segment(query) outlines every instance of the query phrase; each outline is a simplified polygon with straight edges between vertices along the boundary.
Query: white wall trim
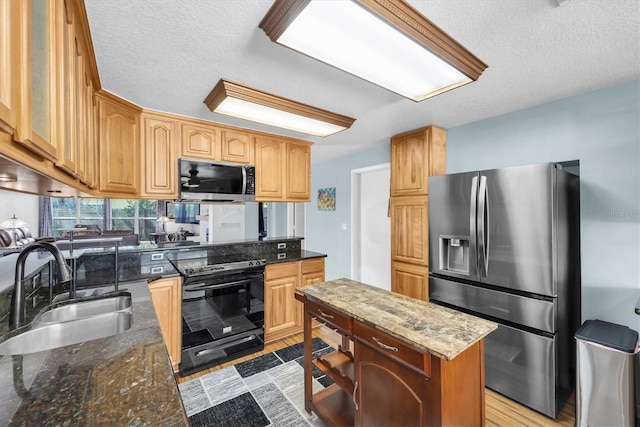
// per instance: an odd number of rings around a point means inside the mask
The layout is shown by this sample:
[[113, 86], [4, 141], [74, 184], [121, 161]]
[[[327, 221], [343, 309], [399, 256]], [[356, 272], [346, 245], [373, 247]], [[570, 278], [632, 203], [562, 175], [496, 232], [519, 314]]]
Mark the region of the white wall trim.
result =
[[355, 226], [356, 222], [359, 221], [361, 210], [360, 204], [361, 184], [361, 178], [362, 174], [373, 172], [386, 169], [390, 169], [390, 162], [351, 170], [351, 215], [350, 219], [351, 227], [351, 232], [350, 236], [351, 240], [351, 270], [350, 275], [352, 280], [360, 281], [360, 255], [361, 249], [360, 244], [361, 240], [360, 231], [360, 227]]

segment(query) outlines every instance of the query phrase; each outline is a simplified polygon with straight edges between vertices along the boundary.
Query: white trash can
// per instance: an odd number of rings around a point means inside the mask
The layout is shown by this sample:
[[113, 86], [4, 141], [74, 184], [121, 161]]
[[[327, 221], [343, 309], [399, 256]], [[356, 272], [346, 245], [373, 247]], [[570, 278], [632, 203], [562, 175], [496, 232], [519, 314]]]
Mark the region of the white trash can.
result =
[[638, 333], [625, 326], [598, 320], [586, 320], [575, 334], [577, 345], [576, 427], [587, 426], [592, 427], [601, 426], [633, 426], [635, 421], [634, 382], [634, 356], [638, 351]]

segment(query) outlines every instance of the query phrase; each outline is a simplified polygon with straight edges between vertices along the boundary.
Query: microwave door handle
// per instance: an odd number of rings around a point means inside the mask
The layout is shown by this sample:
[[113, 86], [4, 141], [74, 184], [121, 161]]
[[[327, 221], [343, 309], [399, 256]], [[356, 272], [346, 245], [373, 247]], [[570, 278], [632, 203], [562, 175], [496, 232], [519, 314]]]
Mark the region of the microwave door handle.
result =
[[480, 180], [479, 201], [478, 212], [480, 216], [478, 220], [479, 228], [478, 238], [481, 251], [481, 266], [484, 267], [484, 272], [485, 276], [488, 275], [488, 229], [487, 225], [488, 221], [488, 193], [486, 176], [481, 176]]
[[[472, 254], [477, 254], [477, 241], [476, 237], [477, 229], [477, 200], [478, 180], [477, 176], [472, 177], [471, 186], [470, 211], [470, 249]], [[478, 255], [473, 255], [476, 257]]]
[[242, 186], [242, 191], [241, 193], [243, 196], [246, 195], [247, 185], [247, 175], [246, 168], [244, 167], [241, 168], [242, 172], [242, 181], [243, 179]]

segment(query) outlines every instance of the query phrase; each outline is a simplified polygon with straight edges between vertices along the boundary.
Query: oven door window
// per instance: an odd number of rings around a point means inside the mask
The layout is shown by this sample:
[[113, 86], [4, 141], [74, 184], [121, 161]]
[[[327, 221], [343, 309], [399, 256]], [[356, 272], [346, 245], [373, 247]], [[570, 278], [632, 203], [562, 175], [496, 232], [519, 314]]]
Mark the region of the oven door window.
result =
[[264, 323], [264, 288], [262, 274], [258, 277], [238, 280], [231, 278], [224, 282], [219, 280], [201, 281], [185, 283], [183, 294], [184, 298], [183, 303], [184, 333], [207, 330], [213, 340], [216, 340], [258, 328], [262, 328]]

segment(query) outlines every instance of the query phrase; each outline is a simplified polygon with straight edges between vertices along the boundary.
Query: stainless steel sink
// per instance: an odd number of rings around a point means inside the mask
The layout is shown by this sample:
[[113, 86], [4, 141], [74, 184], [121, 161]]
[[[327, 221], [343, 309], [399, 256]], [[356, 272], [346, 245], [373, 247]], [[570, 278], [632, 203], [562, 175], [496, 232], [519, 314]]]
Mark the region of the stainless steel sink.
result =
[[33, 328], [44, 326], [53, 323], [65, 322], [117, 311], [126, 309], [131, 307], [131, 294], [127, 292], [121, 292], [114, 296], [106, 297], [62, 305], [51, 309], [43, 313], [35, 322]]
[[51, 309], [42, 314], [40, 318], [36, 319], [29, 330], [0, 343], [0, 355], [13, 355], [34, 353], [102, 338], [119, 334], [132, 327], [132, 320], [131, 295], [127, 293], [121, 293], [115, 296], [88, 301], [73, 303]]

